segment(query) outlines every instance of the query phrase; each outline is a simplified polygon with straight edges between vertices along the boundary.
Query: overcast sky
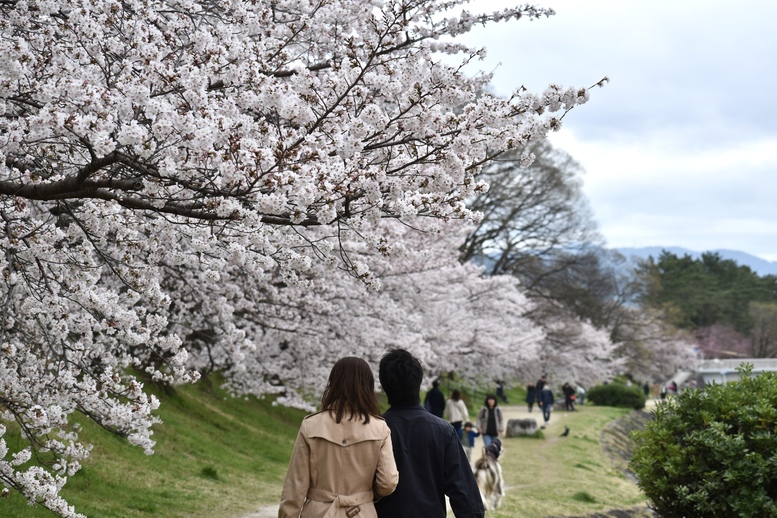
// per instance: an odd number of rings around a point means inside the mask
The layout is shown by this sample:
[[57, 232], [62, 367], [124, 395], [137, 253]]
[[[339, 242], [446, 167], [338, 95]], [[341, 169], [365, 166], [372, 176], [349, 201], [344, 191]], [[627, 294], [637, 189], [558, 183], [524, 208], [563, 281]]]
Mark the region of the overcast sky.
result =
[[[538, 94], [551, 82], [567, 86], [591, 86], [607, 75], [611, 80], [604, 88], [592, 90], [590, 102], [568, 113], [561, 131], [550, 138], [554, 145], [566, 151], [585, 168], [584, 189], [609, 247], [679, 246], [698, 251], [732, 248], [777, 262], [777, 21], [777, 2], [748, 0], [727, 1], [709, 0], [542, 0], [534, 4], [554, 8], [556, 16], [534, 21], [523, 19], [473, 31], [467, 43], [488, 48], [488, 58], [478, 66], [494, 73], [493, 87], [505, 96], [521, 85]], [[513, 3], [500, 0], [483, 0], [469, 4], [472, 11], [491, 11]]]

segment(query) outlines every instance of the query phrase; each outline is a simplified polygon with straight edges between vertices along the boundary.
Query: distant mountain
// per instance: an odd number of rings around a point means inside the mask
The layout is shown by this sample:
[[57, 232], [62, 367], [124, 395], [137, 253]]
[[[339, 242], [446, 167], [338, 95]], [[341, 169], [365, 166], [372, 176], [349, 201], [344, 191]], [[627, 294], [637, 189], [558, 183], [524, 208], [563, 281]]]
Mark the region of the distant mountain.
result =
[[[747, 266], [760, 276], [770, 275], [777, 275], [777, 262], [768, 261], [744, 252], [724, 249], [717, 249], [710, 252], [716, 252], [724, 259], [729, 259], [734, 261], [739, 265]], [[636, 263], [638, 259], [646, 259], [651, 256], [657, 259], [663, 250], [665, 250], [680, 257], [688, 255], [695, 259], [700, 258], [703, 252], [699, 252], [679, 247], [650, 247], [634, 248], [626, 247], [614, 249], [625, 257], [631, 263]]]

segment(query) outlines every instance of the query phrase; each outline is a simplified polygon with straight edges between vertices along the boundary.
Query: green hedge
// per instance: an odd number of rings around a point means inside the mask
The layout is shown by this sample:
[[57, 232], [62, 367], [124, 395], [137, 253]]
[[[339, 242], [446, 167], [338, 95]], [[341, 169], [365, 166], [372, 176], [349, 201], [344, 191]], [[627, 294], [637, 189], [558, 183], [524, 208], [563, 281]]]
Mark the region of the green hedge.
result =
[[641, 409], [645, 407], [646, 399], [644, 393], [640, 388], [633, 386], [629, 387], [620, 383], [608, 383], [610, 384], [598, 385], [590, 388], [586, 396], [587, 400], [597, 405], [604, 406], [621, 407], [637, 409]]
[[688, 390], [669, 400], [659, 403], [654, 413], [654, 418], [643, 431], [631, 434], [636, 443], [631, 465], [640, 486], [659, 515], [665, 518], [742, 516], [755, 517], [777, 517], [777, 373], [771, 372], [752, 378], [750, 366], [740, 370], [741, 380], [723, 385], [713, 385], [701, 390]]

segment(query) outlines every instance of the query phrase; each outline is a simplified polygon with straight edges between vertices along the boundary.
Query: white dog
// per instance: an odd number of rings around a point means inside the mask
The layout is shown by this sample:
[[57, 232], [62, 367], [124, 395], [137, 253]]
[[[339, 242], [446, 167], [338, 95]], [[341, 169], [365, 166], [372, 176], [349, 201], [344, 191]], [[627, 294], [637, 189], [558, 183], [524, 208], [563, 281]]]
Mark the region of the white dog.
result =
[[490, 510], [497, 509], [500, 505], [505, 493], [501, 466], [497, 459], [501, 453], [501, 441], [495, 438], [489, 446], [484, 448], [482, 457], [475, 462], [474, 473], [481, 495], [485, 510]]

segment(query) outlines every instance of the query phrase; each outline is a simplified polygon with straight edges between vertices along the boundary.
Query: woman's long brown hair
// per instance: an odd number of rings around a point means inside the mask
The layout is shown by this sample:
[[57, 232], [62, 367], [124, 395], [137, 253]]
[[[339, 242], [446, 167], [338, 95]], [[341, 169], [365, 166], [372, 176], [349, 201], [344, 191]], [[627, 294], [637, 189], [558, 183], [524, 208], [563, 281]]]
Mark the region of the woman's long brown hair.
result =
[[370, 415], [378, 416], [380, 412], [374, 389], [374, 376], [371, 369], [365, 360], [357, 357], [344, 357], [337, 361], [330, 372], [328, 383], [321, 398], [321, 409], [335, 413], [335, 422], [340, 423], [348, 410], [350, 413], [348, 420], [359, 417], [364, 419], [364, 425], [369, 422]]

